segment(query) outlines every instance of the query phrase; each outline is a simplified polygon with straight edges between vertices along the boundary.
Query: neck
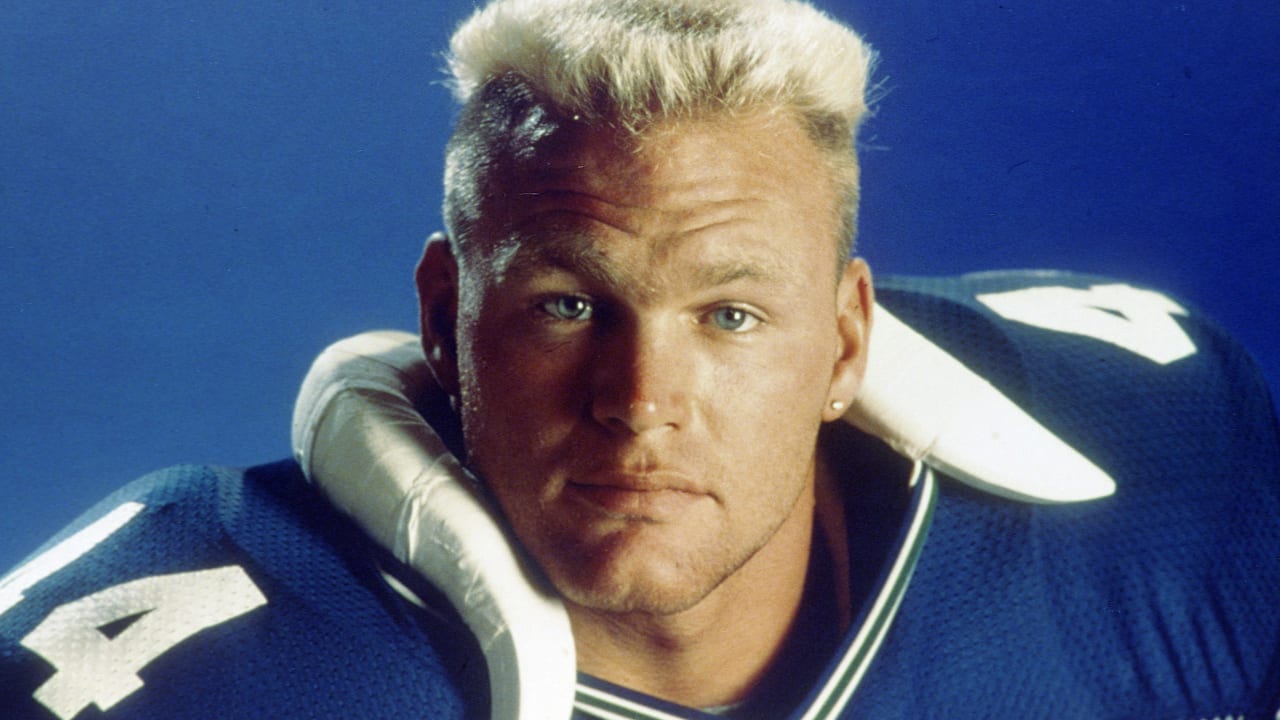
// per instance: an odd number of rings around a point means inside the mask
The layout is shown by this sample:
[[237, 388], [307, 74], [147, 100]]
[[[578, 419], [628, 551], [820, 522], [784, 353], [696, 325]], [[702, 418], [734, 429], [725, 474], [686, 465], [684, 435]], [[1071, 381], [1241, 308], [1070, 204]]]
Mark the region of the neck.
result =
[[801, 497], [772, 538], [755, 555], [694, 607], [676, 614], [603, 613], [570, 604], [568, 608], [575, 639], [579, 669], [602, 679], [689, 707], [709, 707], [740, 702], [758, 684], [780, 652], [800, 613], [813, 538], [815, 494], [812, 485]]

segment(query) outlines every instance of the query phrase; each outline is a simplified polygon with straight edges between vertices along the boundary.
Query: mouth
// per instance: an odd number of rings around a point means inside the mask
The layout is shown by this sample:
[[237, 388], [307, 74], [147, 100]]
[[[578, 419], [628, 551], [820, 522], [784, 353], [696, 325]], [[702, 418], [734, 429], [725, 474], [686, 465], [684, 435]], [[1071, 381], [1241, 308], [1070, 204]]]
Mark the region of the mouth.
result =
[[672, 518], [697, 502], [709, 498], [706, 493], [695, 490], [684, 475], [672, 473], [652, 473], [638, 474], [609, 473], [578, 480], [572, 480], [566, 484], [566, 494], [614, 519], [660, 521]]

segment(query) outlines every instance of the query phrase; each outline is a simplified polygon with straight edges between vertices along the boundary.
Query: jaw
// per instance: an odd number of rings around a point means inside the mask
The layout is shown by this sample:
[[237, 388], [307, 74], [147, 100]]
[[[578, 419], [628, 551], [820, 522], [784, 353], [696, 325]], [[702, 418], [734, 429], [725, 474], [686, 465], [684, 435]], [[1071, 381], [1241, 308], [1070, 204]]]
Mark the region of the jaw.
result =
[[[553, 579], [564, 596], [577, 649], [579, 670], [615, 683], [693, 707], [718, 705], [740, 700], [766, 670], [786, 640], [798, 613], [805, 585], [814, 524], [814, 498], [811, 485], [802, 492], [785, 518], [754, 550], [710, 575], [671, 556], [663, 566], [628, 563], [628, 551], [638, 557], [646, 539], [643, 528], [611, 535], [598, 554], [572, 569], [577, 573], [575, 584], [565, 588], [562, 578]], [[697, 587], [690, 579], [710, 576], [716, 580]]]

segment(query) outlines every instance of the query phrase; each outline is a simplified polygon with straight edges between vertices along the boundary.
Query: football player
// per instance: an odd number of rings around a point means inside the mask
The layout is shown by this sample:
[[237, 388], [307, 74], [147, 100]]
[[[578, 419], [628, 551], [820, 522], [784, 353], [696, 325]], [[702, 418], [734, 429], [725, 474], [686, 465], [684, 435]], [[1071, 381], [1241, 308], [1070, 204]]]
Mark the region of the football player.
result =
[[429, 240], [418, 270], [421, 337], [381, 332], [341, 342], [319, 358], [298, 399], [294, 460], [242, 470], [183, 466], [147, 477], [114, 494], [0, 582], [0, 705], [8, 717], [220, 717], [771, 718], [940, 717], [1168, 718], [1275, 717], [1280, 696], [1279, 442], [1271, 399], [1253, 364], [1226, 335], [1183, 304], [1148, 288], [1062, 273], [999, 273], [951, 279], [878, 278], [851, 252], [859, 186], [853, 138], [862, 116], [870, 51], [852, 31], [791, 0], [497, 0], [455, 33], [451, 60], [463, 109], [447, 151], [446, 233]]

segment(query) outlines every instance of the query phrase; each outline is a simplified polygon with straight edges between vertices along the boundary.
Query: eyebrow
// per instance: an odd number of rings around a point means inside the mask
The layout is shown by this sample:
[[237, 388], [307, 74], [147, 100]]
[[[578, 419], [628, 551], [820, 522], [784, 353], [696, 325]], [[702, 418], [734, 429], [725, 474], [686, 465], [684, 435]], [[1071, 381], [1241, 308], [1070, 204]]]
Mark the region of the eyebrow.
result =
[[509, 274], [518, 277], [528, 277], [549, 268], [584, 276], [594, 281], [608, 285], [618, 285], [622, 279], [616, 269], [610, 267], [602, 255], [584, 234], [560, 231], [550, 236], [527, 237], [517, 250], [509, 266]]
[[754, 261], [733, 261], [725, 263], [708, 265], [698, 268], [696, 275], [700, 286], [713, 287], [730, 284], [740, 280], [746, 280], [770, 284], [780, 283], [778, 274], [766, 266]]
[[[517, 250], [509, 266], [508, 272], [511, 276], [527, 278], [547, 269], [560, 270], [583, 277], [606, 287], [621, 287], [627, 284], [627, 273], [609, 262], [606, 257], [584, 233], [560, 231], [550, 236], [526, 238], [526, 242]], [[753, 258], [709, 263], [695, 267], [692, 275], [696, 288], [710, 288], [722, 286], [745, 280], [765, 284], [783, 284], [781, 277], [772, 265]]]

